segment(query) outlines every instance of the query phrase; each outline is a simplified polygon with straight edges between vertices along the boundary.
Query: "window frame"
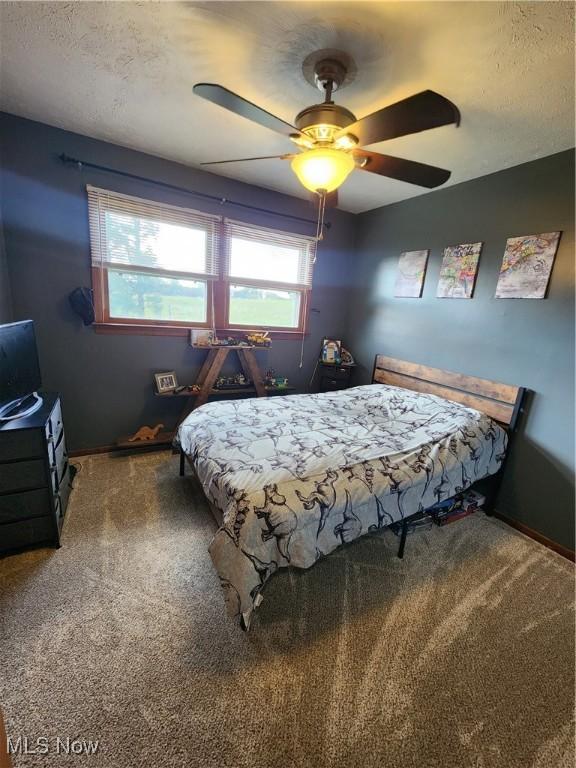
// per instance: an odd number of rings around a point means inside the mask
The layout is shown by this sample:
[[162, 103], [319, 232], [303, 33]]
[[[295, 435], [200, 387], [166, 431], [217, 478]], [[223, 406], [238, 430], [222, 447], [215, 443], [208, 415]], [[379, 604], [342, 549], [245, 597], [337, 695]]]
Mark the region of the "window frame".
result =
[[[165, 321], [156, 319], [136, 318], [126, 318], [110, 315], [109, 289], [108, 274], [109, 270], [106, 266], [98, 267], [92, 266], [92, 281], [95, 315], [97, 328], [102, 325], [115, 326], [115, 325], [141, 327], [167, 327], [188, 329], [192, 327], [200, 329], [205, 328], [209, 330], [212, 326], [211, 321], [213, 309], [212, 294], [210, 287], [211, 280], [193, 276], [187, 276], [183, 273], [175, 273], [162, 270], [150, 269], [149, 274], [160, 276], [173, 277], [207, 283], [206, 304], [206, 322], [195, 322], [193, 326], [189, 321]], [[145, 270], [124, 268], [117, 271], [137, 273], [144, 273]], [[98, 283], [98, 290], [95, 288]]]
[[[218, 265], [218, 275], [214, 277], [160, 269], [141, 267], [130, 268], [129, 264], [119, 266], [118, 271], [142, 273], [193, 280], [207, 283], [206, 304], [206, 322], [198, 322], [116, 317], [110, 314], [108, 267], [103, 262], [99, 265], [92, 264], [91, 271], [95, 317], [94, 329], [97, 333], [110, 334], [164, 335], [169, 336], [187, 336], [191, 329], [215, 329], [217, 333], [247, 334], [253, 331], [268, 331], [271, 338], [288, 339], [308, 334], [310, 296], [312, 287], [296, 284], [235, 277], [227, 274], [227, 255], [229, 251], [231, 234], [226, 224], [231, 220], [222, 218], [215, 234], [215, 247]], [[254, 324], [250, 326], [230, 323], [230, 285], [239, 285], [266, 290], [281, 290], [300, 294], [298, 327], [285, 327]], [[235, 222], [263, 233], [267, 228], [243, 222]], [[288, 237], [305, 240], [311, 240], [309, 236], [287, 233]]]
[[[226, 326], [223, 330], [248, 333], [252, 330], [259, 331], [267, 331], [271, 334], [278, 333], [288, 333], [299, 334], [306, 333], [307, 309], [309, 289], [299, 289], [289, 284], [276, 283], [256, 284], [257, 281], [248, 281], [237, 279], [228, 279], [223, 281], [224, 287], [224, 296], [220, 306], [226, 321], [221, 324]], [[281, 326], [234, 324], [229, 321], [230, 306], [230, 289], [231, 285], [240, 285], [252, 288], [267, 290], [281, 290], [300, 294], [300, 301], [297, 327]]]

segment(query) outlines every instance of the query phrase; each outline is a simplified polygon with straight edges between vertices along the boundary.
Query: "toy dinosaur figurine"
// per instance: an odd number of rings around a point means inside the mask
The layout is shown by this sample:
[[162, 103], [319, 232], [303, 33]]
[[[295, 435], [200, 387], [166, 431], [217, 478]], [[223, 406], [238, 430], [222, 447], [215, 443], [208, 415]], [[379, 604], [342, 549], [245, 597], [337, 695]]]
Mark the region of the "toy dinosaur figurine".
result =
[[164, 428], [164, 425], [160, 423], [153, 428], [146, 426], [142, 426], [132, 437], [128, 438], [128, 442], [147, 441], [155, 439], [162, 428]]

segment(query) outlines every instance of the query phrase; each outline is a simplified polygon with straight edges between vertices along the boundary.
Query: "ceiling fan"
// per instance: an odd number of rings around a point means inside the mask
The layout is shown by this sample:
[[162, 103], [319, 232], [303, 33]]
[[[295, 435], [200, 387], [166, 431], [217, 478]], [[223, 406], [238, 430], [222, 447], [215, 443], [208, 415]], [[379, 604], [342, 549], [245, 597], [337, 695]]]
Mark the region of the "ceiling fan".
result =
[[344, 61], [335, 57], [319, 59], [314, 68], [314, 79], [317, 86], [325, 95], [324, 102], [307, 107], [298, 113], [292, 125], [220, 85], [208, 83], [198, 83], [192, 88], [195, 94], [232, 112], [270, 129], [285, 135], [297, 145], [296, 153], [205, 162], [203, 166], [277, 158], [291, 161], [291, 167], [304, 187], [324, 198], [329, 194], [332, 204], [337, 204], [337, 190], [354, 168], [428, 188], [434, 188], [446, 182], [450, 176], [450, 171], [421, 163], [369, 151], [360, 147], [454, 123], [458, 125], [460, 121], [460, 112], [452, 102], [434, 91], [426, 90], [383, 108], [358, 120], [352, 112], [332, 100], [333, 93], [346, 82], [347, 71], [344, 55]]

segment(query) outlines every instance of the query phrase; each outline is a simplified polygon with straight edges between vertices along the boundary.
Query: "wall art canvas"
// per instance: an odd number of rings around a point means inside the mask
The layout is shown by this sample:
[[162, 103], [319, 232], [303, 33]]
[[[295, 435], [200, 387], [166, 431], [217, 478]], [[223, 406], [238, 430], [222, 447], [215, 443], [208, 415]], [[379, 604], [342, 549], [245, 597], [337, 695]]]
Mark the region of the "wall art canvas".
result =
[[547, 288], [559, 241], [561, 232], [551, 232], [542, 234], [510, 238], [507, 241], [495, 296], [499, 298], [517, 298], [540, 299], [545, 298]]
[[401, 253], [398, 264], [395, 288], [395, 297], [420, 298], [422, 294], [424, 280], [425, 276], [429, 250], [419, 250]]
[[454, 245], [445, 248], [441, 268], [437, 291], [437, 297], [444, 298], [463, 298], [468, 299], [472, 297], [475, 283], [480, 255], [483, 242]]

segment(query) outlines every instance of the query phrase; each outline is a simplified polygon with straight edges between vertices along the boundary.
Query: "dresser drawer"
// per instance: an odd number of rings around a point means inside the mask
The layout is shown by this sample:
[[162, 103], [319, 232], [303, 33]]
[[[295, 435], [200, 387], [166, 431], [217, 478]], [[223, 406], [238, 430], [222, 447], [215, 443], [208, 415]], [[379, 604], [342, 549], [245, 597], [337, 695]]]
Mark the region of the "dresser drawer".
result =
[[55, 523], [51, 516], [45, 516], [7, 524], [0, 525], [0, 553], [5, 553], [11, 550], [41, 543], [52, 544], [57, 542]]
[[47, 485], [46, 473], [44, 460], [40, 459], [29, 461], [18, 461], [1, 465], [0, 468], [0, 493], [8, 493], [43, 487]]
[[41, 427], [40, 429], [28, 429], [17, 431], [13, 430], [0, 433], [0, 462], [40, 457], [44, 457], [44, 441]]
[[322, 377], [321, 381], [320, 390], [323, 392], [328, 392], [341, 390], [347, 388], [347, 382], [340, 379], [336, 379], [332, 378]]
[[326, 378], [334, 380], [348, 381], [350, 377], [351, 373], [351, 369], [348, 367], [344, 367], [336, 365], [332, 366], [328, 366], [324, 365], [326, 366], [322, 366], [321, 374], [322, 378]]
[[49, 514], [51, 510], [50, 495], [49, 489], [36, 490], [13, 494], [0, 495], [0, 525], [34, 517], [38, 517]]

